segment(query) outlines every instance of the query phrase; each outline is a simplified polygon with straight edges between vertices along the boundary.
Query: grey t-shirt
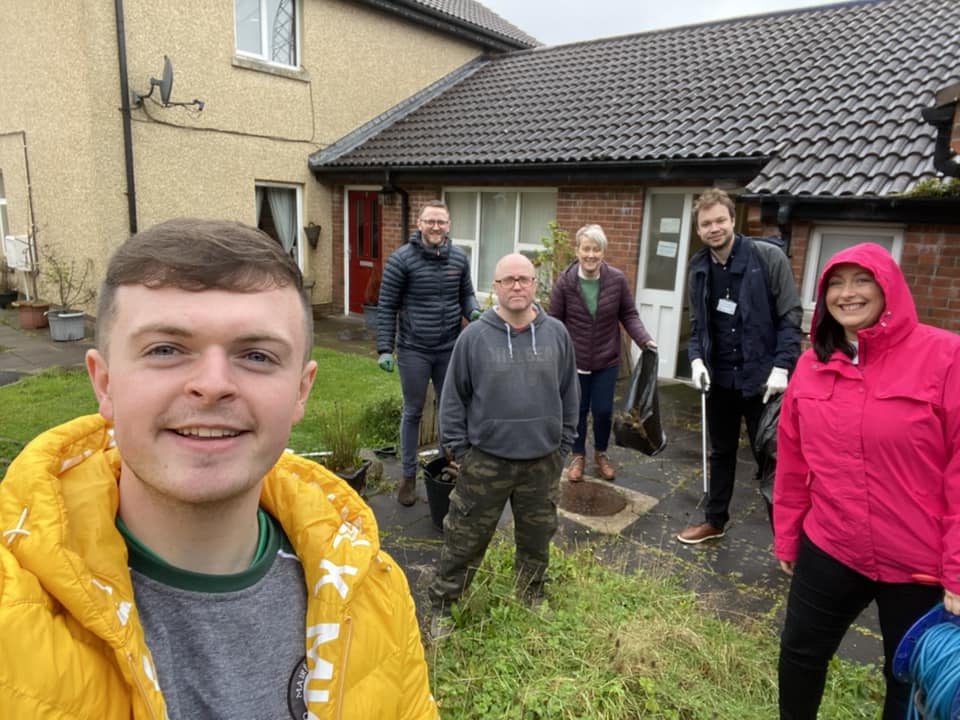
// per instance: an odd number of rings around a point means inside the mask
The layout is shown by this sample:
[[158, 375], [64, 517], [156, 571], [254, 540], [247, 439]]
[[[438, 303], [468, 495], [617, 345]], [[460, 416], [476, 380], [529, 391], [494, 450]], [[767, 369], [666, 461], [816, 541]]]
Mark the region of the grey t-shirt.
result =
[[[275, 520], [261, 513], [261, 555], [245, 572], [226, 576], [210, 576], [181, 570], [166, 564], [122, 528], [129, 550], [136, 606], [140, 616], [170, 720], [241, 718], [252, 720], [300, 720], [306, 712], [301, 689], [304, 678], [306, 591], [302, 567]], [[264, 518], [268, 537], [264, 539]]]

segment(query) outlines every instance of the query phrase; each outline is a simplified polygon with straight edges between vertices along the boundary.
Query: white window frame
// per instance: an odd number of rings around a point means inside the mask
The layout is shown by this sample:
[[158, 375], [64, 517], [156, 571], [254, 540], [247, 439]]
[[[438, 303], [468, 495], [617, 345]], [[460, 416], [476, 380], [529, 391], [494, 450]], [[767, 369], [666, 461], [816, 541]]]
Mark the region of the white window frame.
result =
[[816, 225], [811, 228], [809, 245], [807, 249], [801, 293], [801, 300], [804, 311], [803, 327], [806, 331], [809, 327], [816, 300], [815, 296], [818, 277], [818, 263], [824, 234], [840, 234], [862, 237], [864, 242], [872, 241], [880, 237], [888, 237], [892, 239], [891, 254], [896, 263], [900, 264], [903, 249], [904, 227], [900, 225], [874, 224], [835, 223], [827, 225]]
[[456, 218], [452, 218], [453, 231], [450, 238], [452, 244], [470, 249], [471, 279], [478, 300], [482, 305], [489, 301], [493, 294], [490, 288], [482, 289], [478, 287], [479, 264], [480, 226], [482, 214], [482, 193], [503, 192], [514, 192], [519, 196], [515, 211], [513, 245], [514, 252], [527, 252], [534, 253], [544, 249], [541, 244], [532, 244], [519, 241], [522, 211], [522, 193], [554, 193], [559, 199], [559, 187], [549, 187], [472, 186], [466, 187], [450, 186], [443, 189], [442, 198], [446, 203], [448, 192], [467, 193], [475, 193], [475, 222], [473, 230], [474, 239], [458, 238], [456, 232], [459, 226]]
[[237, 5], [235, 0], [234, 5], [234, 45], [236, 56], [253, 59], [257, 61], [274, 67], [298, 69], [300, 67], [301, 51], [302, 0], [289, 0], [294, 3], [293, 13], [295, 26], [292, 41], [295, 43], [293, 65], [273, 60], [271, 56], [272, 42], [270, 26], [267, 15], [267, 0], [258, 0], [260, 13], [261, 47], [261, 53], [251, 52], [240, 48], [237, 33]]
[[[303, 214], [303, 186], [299, 184], [289, 183], [283, 183], [257, 180], [254, 184], [255, 190], [254, 196], [256, 199], [256, 188], [277, 188], [294, 190], [296, 199], [296, 246], [297, 251], [295, 260], [299, 268], [304, 271], [304, 246], [306, 238], [303, 229], [304, 225]], [[256, 208], [254, 208], [254, 216], [256, 219]]]

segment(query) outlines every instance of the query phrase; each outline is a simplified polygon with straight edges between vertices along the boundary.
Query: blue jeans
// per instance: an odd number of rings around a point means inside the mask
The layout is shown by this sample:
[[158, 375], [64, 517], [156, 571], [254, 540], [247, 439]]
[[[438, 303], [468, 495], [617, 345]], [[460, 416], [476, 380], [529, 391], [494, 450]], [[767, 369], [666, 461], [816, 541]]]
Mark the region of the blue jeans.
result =
[[877, 603], [885, 657], [883, 672], [886, 682], [886, 695], [882, 718], [886, 720], [902, 720], [907, 717], [910, 684], [897, 681], [892, 674], [893, 657], [901, 638], [914, 622], [942, 598], [943, 588], [913, 583], [888, 583], [872, 580], [837, 561], [802, 535], [789, 593], [779, 661], [779, 704], [781, 720], [816, 720], [826, 680], [828, 664], [849, 627], [872, 600]]
[[580, 403], [577, 436], [572, 448], [572, 453], [585, 454], [587, 418], [592, 411], [593, 421], [594, 449], [602, 453], [607, 450], [612, 424], [614, 391], [618, 374], [618, 365], [605, 369], [593, 371], [589, 374], [578, 374], [580, 386]]
[[417, 452], [419, 445], [419, 430], [429, 382], [433, 382], [435, 398], [438, 405], [452, 349], [434, 353], [427, 353], [405, 348], [397, 348], [397, 365], [400, 379], [403, 402], [400, 430], [401, 464], [403, 477], [415, 477], [417, 473]]

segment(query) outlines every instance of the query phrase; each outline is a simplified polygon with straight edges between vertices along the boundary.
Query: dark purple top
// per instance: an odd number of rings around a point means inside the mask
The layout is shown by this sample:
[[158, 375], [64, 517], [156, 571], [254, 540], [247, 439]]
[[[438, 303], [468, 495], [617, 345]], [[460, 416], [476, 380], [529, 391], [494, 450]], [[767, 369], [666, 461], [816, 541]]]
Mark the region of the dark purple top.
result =
[[603, 262], [600, 267], [600, 283], [595, 317], [591, 315], [581, 292], [578, 279], [579, 261], [574, 261], [558, 278], [551, 292], [549, 313], [564, 323], [573, 341], [575, 352], [577, 369], [587, 371], [601, 370], [618, 365], [621, 345], [619, 327], [621, 323], [630, 336], [641, 347], [652, 339], [641, 321], [625, 277], [621, 271]]

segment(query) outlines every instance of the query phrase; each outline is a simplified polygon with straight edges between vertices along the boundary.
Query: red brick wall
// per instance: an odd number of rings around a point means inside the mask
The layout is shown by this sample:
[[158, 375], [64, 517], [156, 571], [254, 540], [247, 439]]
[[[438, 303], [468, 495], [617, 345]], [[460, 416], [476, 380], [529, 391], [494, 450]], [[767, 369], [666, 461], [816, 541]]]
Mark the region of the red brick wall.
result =
[[582, 226], [588, 224], [598, 224], [602, 226], [608, 239], [608, 247], [605, 256], [606, 261], [626, 274], [629, 288], [634, 288], [636, 284], [645, 187], [641, 186], [592, 186], [572, 186], [559, 189], [557, 203], [557, 221], [560, 227], [569, 233], [571, 243], [575, 242], [574, 233]]
[[960, 229], [956, 226], [914, 225], [908, 226], [905, 233], [901, 267], [914, 298], [920, 321], [956, 332], [960, 332]]

